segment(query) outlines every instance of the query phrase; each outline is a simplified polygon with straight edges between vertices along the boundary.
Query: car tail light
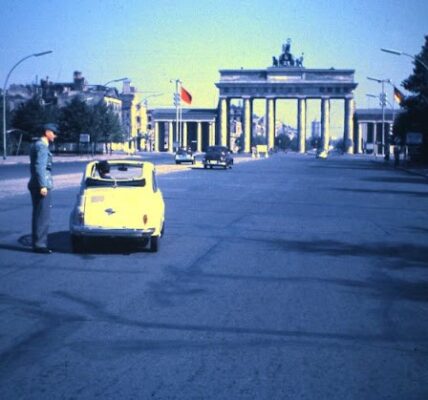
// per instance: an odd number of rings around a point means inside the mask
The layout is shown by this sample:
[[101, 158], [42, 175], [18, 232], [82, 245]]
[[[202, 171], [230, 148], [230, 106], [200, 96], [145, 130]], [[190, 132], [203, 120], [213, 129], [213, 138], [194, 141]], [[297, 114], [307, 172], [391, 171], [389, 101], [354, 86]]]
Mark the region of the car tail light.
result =
[[145, 213], [143, 216], [143, 221], [144, 225], [146, 225], [148, 221], [148, 217]]

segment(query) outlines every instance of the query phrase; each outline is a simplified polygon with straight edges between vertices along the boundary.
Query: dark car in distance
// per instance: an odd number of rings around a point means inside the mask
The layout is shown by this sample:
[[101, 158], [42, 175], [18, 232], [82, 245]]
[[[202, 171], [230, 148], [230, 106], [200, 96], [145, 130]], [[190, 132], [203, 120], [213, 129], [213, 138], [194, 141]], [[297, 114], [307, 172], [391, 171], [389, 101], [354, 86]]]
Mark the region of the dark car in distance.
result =
[[233, 162], [233, 158], [228, 148], [224, 146], [210, 146], [207, 150], [205, 155], [203, 161], [204, 168], [211, 168], [214, 166], [219, 166], [224, 168], [224, 169], [228, 168], [232, 168]]

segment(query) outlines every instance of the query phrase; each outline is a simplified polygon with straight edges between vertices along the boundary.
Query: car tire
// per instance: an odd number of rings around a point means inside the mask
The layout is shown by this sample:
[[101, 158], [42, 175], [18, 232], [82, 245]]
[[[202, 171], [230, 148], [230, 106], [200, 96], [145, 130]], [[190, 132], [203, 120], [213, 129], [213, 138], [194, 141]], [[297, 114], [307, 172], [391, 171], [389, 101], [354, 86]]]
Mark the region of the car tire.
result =
[[157, 252], [159, 249], [159, 236], [152, 236], [150, 240], [150, 251], [153, 252]]
[[174, 162], [178, 165], [181, 163], [178, 161]]
[[84, 238], [79, 236], [73, 235], [71, 235], [71, 241], [72, 251], [75, 253], [83, 253], [85, 250], [85, 245]]

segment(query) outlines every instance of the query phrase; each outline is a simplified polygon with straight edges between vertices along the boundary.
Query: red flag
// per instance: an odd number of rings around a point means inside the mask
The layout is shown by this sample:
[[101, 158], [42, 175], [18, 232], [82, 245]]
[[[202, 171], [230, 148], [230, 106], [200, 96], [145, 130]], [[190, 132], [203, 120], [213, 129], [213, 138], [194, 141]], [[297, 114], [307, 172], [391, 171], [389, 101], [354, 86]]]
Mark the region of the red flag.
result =
[[181, 91], [180, 95], [182, 100], [188, 104], [191, 104], [192, 100], [192, 96], [191, 95], [185, 88], [181, 86]]
[[394, 86], [394, 97], [395, 101], [400, 105], [405, 96], [404, 95], [399, 89]]

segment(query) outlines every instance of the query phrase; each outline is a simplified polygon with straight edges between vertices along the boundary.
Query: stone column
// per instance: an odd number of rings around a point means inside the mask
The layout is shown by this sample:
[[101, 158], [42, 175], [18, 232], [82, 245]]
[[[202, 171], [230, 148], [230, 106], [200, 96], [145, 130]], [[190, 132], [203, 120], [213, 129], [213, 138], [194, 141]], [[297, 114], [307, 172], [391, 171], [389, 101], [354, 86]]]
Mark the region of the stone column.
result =
[[354, 126], [353, 120], [354, 110], [354, 98], [345, 98], [344, 102], [344, 149], [347, 154], [353, 154], [354, 152], [353, 140]]
[[330, 99], [328, 98], [322, 98], [321, 101], [321, 132], [322, 146], [322, 150], [328, 151], [329, 149], [330, 133]]
[[246, 153], [250, 153], [251, 149], [252, 126], [252, 118], [253, 100], [250, 98], [244, 98], [244, 152]]
[[215, 144], [215, 133], [216, 125], [214, 121], [210, 123], [209, 128], [209, 138], [208, 145], [210, 146], [214, 146]]
[[227, 146], [227, 141], [229, 125], [229, 99], [225, 98], [221, 98], [220, 103], [220, 145], [223, 146]]
[[168, 124], [168, 150], [169, 152], [173, 152], [174, 150], [174, 146], [173, 141], [174, 143], [173, 136], [173, 124], [174, 123], [170, 122]]
[[356, 144], [355, 151], [357, 154], [361, 154], [363, 152], [362, 145], [362, 140], [363, 134], [362, 123], [358, 123], [357, 125], [357, 129], [356, 133], [357, 135], [355, 141], [356, 139]]
[[378, 155], [378, 151], [377, 136], [377, 121], [373, 122], [373, 153], [376, 157]]
[[268, 150], [270, 150], [274, 148], [275, 131], [275, 99], [271, 98], [267, 98], [266, 101], [266, 114], [265, 119], [266, 127], [265, 131], [266, 131]]
[[198, 122], [197, 125], [197, 152], [201, 152], [202, 150], [202, 126], [201, 122]]
[[157, 152], [161, 151], [160, 150], [160, 129], [159, 122], [155, 122], [155, 127], [154, 138], [155, 146], [154, 150]]
[[298, 152], [301, 153], [305, 153], [306, 149], [306, 99], [304, 98], [299, 98], [298, 101]]
[[183, 139], [183, 147], [187, 147], [188, 143], [187, 145], [187, 131], [188, 125], [187, 127], [187, 122], [184, 122], [183, 120], [183, 133], [182, 131]]

